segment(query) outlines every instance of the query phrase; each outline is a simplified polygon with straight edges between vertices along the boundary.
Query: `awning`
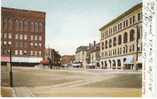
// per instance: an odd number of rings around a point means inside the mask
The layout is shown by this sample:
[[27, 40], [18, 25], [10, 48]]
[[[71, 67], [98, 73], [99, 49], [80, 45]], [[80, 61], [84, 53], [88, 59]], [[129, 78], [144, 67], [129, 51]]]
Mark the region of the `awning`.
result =
[[10, 57], [8, 56], [1, 56], [1, 62], [10, 62]]
[[139, 56], [138, 59], [139, 60], [135, 62], [138, 64], [139, 63], [142, 63], [142, 56]]
[[130, 57], [127, 57], [125, 62], [122, 64], [133, 64], [133, 56], [128, 56]]
[[49, 61], [47, 60], [43, 60], [39, 62], [44, 65], [48, 65], [49, 63]]

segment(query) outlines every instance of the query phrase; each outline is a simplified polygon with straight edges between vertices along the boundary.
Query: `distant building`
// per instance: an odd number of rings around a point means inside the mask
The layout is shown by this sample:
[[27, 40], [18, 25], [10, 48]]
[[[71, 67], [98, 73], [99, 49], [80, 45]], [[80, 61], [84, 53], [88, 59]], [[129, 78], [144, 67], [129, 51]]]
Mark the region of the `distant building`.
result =
[[72, 64], [74, 62], [75, 58], [75, 56], [73, 55], [63, 55], [61, 58], [61, 64]]
[[61, 62], [60, 63], [61, 56], [58, 52], [51, 48], [46, 48], [45, 51], [45, 55], [44, 60], [48, 60], [49, 61], [49, 65], [50, 64], [53, 66], [60, 66]]
[[77, 48], [75, 54], [75, 62], [77, 63], [81, 63], [84, 69], [86, 69], [86, 67], [88, 63], [88, 46], [81, 46]]
[[93, 44], [89, 43], [89, 50], [88, 48], [89, 57], [90, 61], [88, 66], [90, 67], [91, 66], [94, 68], [100, 68], [100, 63], [99, 65], [100, 59], [100, 43], [96, 43], [96, 41], [94, 41]]
[[31, 65], [38, 64], [42, 59], [44, 55], [45, 43], [45, 21], [46, 13], [44, 12], [28, 10], [17, 9], [13, 8], [8, 8], [2, 7], [1, 12], [2, 16], [1, 17], [1, 53], [2, 63], [9, 61], [5, 59], [8, 59], [10, 50], [11, 50], [12, 59], [12, 63], [15, 65], [29, 64]]
[[105, 69], [141, 69], [142, 67], [142, 3], [136, 5], [116, 18], [112, 20], [112, 21], [100, 28], [101, 34], [100, 46], [100, 50], [101, 60], [100, 58], [101, 67]]

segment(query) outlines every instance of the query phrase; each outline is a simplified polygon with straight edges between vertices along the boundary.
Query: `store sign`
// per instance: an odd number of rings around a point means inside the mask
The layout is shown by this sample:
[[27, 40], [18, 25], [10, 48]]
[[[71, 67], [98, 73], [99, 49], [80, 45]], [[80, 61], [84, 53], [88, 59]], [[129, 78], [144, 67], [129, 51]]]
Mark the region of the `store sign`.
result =
[[1, 62], [10, 62], [10, 57], [6, 56], [1, 56]]
[[40, 63], [40, 62], [42, 59], [42, 57], [12, 57], [12, 62], [20, 62], [33, 63]]

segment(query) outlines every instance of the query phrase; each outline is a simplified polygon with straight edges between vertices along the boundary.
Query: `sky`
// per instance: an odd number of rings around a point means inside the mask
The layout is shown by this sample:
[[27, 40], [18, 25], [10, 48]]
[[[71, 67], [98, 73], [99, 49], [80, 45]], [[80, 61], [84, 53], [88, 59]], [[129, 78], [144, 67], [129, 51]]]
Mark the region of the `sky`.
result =
[[45, 30], [46, 36], [46, 42], [45, 47], [53, 48], [57, 50], [62, 55], [70, 55], [75, 54], [76, 48], [82, 45], [89, 45], [89, 43], [92, 43], [95, 39], [98, 43], [100, 40], [100, 33], [99, 29], [104, 25], [106, 24], [115, 18], [119, 15], [133, 6], [143, 1], [141, 0], [1, 0], [1, 6], [6, 7], [16, 8], [23, 9], [34, 10], [46, 12], [46, 27], [45, 25], [46, 31]]

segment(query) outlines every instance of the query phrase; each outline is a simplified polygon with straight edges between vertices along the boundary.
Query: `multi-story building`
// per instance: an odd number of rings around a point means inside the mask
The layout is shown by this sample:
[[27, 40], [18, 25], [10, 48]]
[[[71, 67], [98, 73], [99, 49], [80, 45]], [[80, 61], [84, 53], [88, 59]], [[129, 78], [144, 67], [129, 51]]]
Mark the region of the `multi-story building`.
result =
[[61, 58], [61, 64], [72, 64], [74, 62], [75, 58], [75, 56], [73, 55], [63, 55]]
[[54, 49], [50, 48], [46, 48], [45, 51], [45, 55], [44, 60], [48, 60], [49, 61], [49, 65], [56, 66], [60, 66], [61, 62], [60, 63], [61, 55]]
[[89, 57], [90, 61], [90, 65], [88, 66], [94, 66], [94, 68], [100, 68], [99, 62], [100, 60], [100, 43], [96, 43], [96, 41], [94, 41], [93, 44], [89, 43], [89, 50], [88, 48], [89, 55], [90, 59]]
[[2, 7], [1, 12], [2, 16], [1, 23], [1, 54], [2, 62], [6, 62], [8, 60], [2, 60], [4, 59], [8, 59], [10, 50], [11, 50], [12, 62], [14, 64], [28, 63], [33, 64], [39, 63], [42, 59], [44, 55], [45, 43], [45, 19], [46, 13], [44, 12], [28, 10], [19, 9]]
[[77, 48], [75, 55], [75, 62], [77, 63], [81, 63], [84, 69], [86, 69], [86, 66], [88, 62], [87, 55], [88, 57], [88, 46], [81, 46]]
[[141, 62], [142, 56], [141, 57], [142, 51], [142, 3], [141, 3], [134, 6], [130, 9], [111, 21], [107, 24], [100, 28], [101, 34], [100, 47], [100, 51], [101, 59], [100, 61], [101, 67], [111, 69], [137, 69], [142, 68], [142, 60]]

